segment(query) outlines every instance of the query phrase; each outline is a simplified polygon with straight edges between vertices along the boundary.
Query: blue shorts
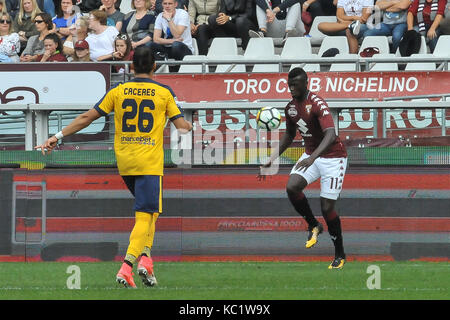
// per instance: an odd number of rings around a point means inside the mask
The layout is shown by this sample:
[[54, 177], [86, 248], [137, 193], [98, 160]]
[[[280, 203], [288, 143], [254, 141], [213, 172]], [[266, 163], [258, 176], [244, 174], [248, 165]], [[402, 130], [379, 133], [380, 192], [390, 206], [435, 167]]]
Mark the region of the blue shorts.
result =
[[123, 179], [128, 188], [135, 198], [134, 211], [153, 213], [157, 212], [162, 214], [162, 176], [150, 175], [141, 175], [139, 176], [122, 176]]

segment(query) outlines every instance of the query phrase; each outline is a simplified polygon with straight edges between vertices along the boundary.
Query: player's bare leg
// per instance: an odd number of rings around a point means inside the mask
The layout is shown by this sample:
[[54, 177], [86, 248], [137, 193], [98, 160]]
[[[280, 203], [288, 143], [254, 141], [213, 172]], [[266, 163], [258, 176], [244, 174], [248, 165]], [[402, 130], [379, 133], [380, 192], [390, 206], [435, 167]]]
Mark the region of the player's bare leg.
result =
[[308, 238], [305, 245], [306, 248], [311, 248], [316, 244], [318, 240], [318, 236], [323, 230], [323, 226], [318, 222], [314, 216], [310, 207], [307, 199], [302, 190], [307, 186], [307, 181], [301, 176], [297, 174], [291, 174], [288, 181], [286, 189], [289, 199], [292, 204], [297, 212], [304, 217], [308, 225]]
[[334, 245], [335, 249], [335, 257], [331, 263], [328, 268], [331, 269], [338, 269], [342, 268], [345, 262], [346, 257], [344, 252], [343, 243], [342, 231], [340, 219], [335, 210], [335, 204], [336, 200], [329, 199], [321, 197], [321, 204], [322, 214], [327, 224], [329, 233]]

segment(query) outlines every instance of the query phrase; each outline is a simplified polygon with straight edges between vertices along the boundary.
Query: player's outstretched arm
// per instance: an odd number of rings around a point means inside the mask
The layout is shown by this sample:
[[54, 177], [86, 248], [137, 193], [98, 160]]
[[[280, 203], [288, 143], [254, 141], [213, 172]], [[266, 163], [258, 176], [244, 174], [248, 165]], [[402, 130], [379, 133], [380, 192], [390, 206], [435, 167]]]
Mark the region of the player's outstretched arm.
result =
[[180, 117], [172, 121], [175, 126], [180, 132], [181, 133], [186, 133], [192, 130], [193, 126], [192, 125], [189, 121], [187, 121], [182, 117]]
[[58, 140], [65, 136], [71, 135], [85, 128], [90, 125], [90, 124], [101, 116], [99, 112], [94, 109], [90, 109], [77, 117], [67, 126], [55, 135], [46, 140], [43, 144], [36, 146], [35, 149], [41, 149], [42, 154], [50, 153], [56, 146]]

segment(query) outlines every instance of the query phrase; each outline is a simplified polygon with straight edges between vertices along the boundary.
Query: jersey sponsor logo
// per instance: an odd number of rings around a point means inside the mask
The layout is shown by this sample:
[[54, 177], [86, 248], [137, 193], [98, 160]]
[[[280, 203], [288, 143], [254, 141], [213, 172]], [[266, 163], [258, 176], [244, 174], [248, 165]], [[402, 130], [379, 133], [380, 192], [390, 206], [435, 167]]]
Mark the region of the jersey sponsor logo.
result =
[[303, 136], [304, 135], [309, 131], [307, 130], [309, 130], [306, 123], [303, 119], [299, 119], [297, 123], [297, 125]]

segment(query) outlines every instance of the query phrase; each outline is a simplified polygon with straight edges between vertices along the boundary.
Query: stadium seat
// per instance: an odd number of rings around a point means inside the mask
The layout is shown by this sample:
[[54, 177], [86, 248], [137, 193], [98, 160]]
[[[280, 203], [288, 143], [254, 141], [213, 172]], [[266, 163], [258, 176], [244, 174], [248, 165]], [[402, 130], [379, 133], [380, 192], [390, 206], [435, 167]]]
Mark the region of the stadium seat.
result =
[[[377, 62], [375, 63], [371, 63], [369, 67], [369, 71], [398, 71], [398, 64], [395, 62]], [[377, 54], [372, 57], [374, 59], [380, 58], [381, 59], [390, 58], [394, 57], [395, 59], [395, 54], [388, 53], [390, 54]]]
[[[317, 64], [313, 63], [307, 63], [309, 64], [303, 63], [299, 63], [301, 64], [292, 64], [289, 70], [289, 71], [296, 67], [300, 67], [304, 69], [307, 72], [319, 72], [320, 70], [320, 65], [318, 62]], [[319, 62], [320, 60], [320, 59], [317, 54], [312, 54], [307, 56], [303, 56], [300, 58], [317, 59]]]
[[289, 59], [298, 57], [304, 55], [310, 54], [312, 53], [312, 49], [310, 39], [306, 37], [289, 37], [286, 41], [282, 49], [281, 56], [282, 59]]
[[304, 57], [305, 58], [310, 58], [312, 54], [312, 50], [311, 46], [310, 39], [306, 37], [289, 37], [286, 41], [282, 49], [281, 56], [280, 54], [281, 59], [296, 59]]
[[207, 56], [208, 58], [212, 58], [219, 57], [225, 55], [237, 55], [238, 53], [238, 47], [236, 38], [223, 38], [217, 37], [212, 39], [212, 41], [208, 51]]
[[448, 56], [446, 57], [450, 56], [450, 35], [441, 35], [438, 39], [433, 55], [437, 57]]
[[272, 57], [275, 53], [274, 43], [272, 38], [250, 38], [246, 49], [244, 53], [244, 58], [249, 59], [257, 59], [261, 58]]
[[[202, 64], [192, 64], [186, 65], [182, 64], [179, 69], [177, 73], [202, 73]], [[183, 58], [183, 61], [207, 61], [208, 58], [204, 55], [188, 55]], [[207, 64], [205, 72], [209, 72], [209, 67]]]
[[[329, 71], [335, 71], [333, 72], [340, 71], [357, 71], [357, 66], [356, 62], [352, 63], [333, 63], [330, 68]], [[354, 58], [355, 60], [359, 59], [357, 54], [342, 53], [335, 55], [336, 60], [339, 61], [339, 58]]]
[[311, 37], [311, 44], [316, 46], [321, 44], [323, 38], [327, 36], [326, 35], [320, 31], [319, 32], [318, 25], [322, 22], [337, 22], [337, 20], [336, 16], [316, 16], [312, 24], [309, 34]]
[[[418, 53], [421, 54], [426, 54], [428, 51], [426, 40], [424, 36], [421, 36], [421, 45]], [[400, 57], [401, 55], [398, 47], [395, 54], [395, 56]]]
[[[405, 71], [432, 71], [436, 70], [436, 63], [434, 62], [408, 62], [405, 68]], [[431, 54], [413, 54], [412, 53], [411, 58], [422, 58], [433, 57], [433, 55]]]
[[195, 38], [192, 38], [192, 46], [194, 50], [193, 54], [195, 55], [199, 55], [198, 47], [197, 42]]
[[[280, 72], [280, 69], [279, 64], [255, 64], [252, 70], [252, 72], [256, 73], [259, 72]], [[275, 61], [280, 59], [280, 56], [278, 55], [273, 55], [273, 56], [268, 59], [270, 59]]]
[[368, 36], [363, 39], [358, 54], [366, 48], [371, 47], [376, 47], [380, 50], [380, 54], [389, 54], [390, 52], [389, 42], [387, 37], [385, 36]]
[[348, 44], [347, 37], [343, 36], [325, 36], [323, 39], [319, 49], [318, 56], [321, 57], [323, 53], [327, 50], [331, 48], [336, 48], [340, 51], [338, 52], [344, 54], [349, 52], [349, 48]]
[[218, 64], [215, 71], [217, 73], [223, 73], [227, 72], [236, 73], [240, 73], [238, 72], [245, 73], [246, 71], [246, 67], [244, 63], [240, 64], [238, 62], [243, 60], [244, 59], [242, 55], [236, 55], [224, 55], [219, 57], [209, 58], [212, 60], [236, 60], [236, 63], [230, 64], [231, 63], [225, 64]]

